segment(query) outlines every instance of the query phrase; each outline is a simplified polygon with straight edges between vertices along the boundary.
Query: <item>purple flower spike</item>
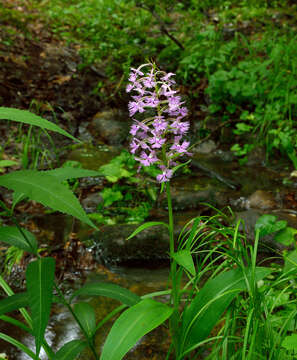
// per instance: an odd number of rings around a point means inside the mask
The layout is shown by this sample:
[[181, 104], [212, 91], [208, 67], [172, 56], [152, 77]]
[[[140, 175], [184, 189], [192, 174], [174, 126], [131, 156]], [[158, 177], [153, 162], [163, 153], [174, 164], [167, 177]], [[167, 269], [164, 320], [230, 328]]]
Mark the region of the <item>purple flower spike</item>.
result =
[[142, 121], [135, 120], [130, 130], [132, 137], [130, 145], [130, 152], [135, 155], [135, 159], [140, 163], [140, 167], [155, 164], [161, 169], [162, 173], [157, 176], [157, 181], [161, 183], [170, 181], [173, 174], [172, 168], [179, 164], [178, 158], [185, 155], [192, 155], [187, 151], [190, 143], [182, 138], [188, 131], [190, 126], [188, 121], [181, 121], [187, 114], [187, 109], [184, 104], [175, 87], [175, 82], [173, 79], [174, 73], [166, 73], [156, 69], [155, 64], [144, 64], [136, 69], [132, 68], [129, 78], [129, 83], [126, 88], [127, 93], [133, 91], [132, 101], [128, 104], [129, 112], [131, 117], [137, 113], [143, 113], [149, 110], [149, 116]]

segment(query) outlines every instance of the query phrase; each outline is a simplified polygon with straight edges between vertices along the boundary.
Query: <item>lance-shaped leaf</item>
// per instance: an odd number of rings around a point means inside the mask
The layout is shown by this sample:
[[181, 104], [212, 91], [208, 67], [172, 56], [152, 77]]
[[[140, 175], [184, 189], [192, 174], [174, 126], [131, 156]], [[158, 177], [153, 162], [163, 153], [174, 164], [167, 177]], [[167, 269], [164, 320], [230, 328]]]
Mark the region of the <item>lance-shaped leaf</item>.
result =
[[85, 302], [80, 302], [74, 305], [74, 312], [78, 319], [81, 325], [88, 337], [88, 338], [92, 338], [96, 329], [96, 320], [95, 311], [91, 305]]
[[0, 119], [14, 121], [23, 123], [36, 126], [41, 128], [59, 133], [75, 141], [79, 142], [79, 140], [74, 137], [64, 130], [55, 124], [35, 114], [25, 110], [16, 109], [14, 108], [0, 107]]
[[103, 348], [100, 360], [121, 360], [124, 356], [137, 342], [142, 337], [164, 322], [167, 319], [171, 316], [173, 309], [166, 305], [150, 299], [145, 299], [123, 312], [113, 325], [109, 333]]
[[39, 354], [45, 331], [49, 319], [52, 301], [55, 266], [55, 260], [52, 258], [42, 258], [28, 264], [26, 275], [27, 290], [28, 294], [29, 304], [31, 310], [31, 314], [36, 347], [36, 353], [37, 357]]
[[0, 301], [0, 316], [15, 310], [21, 309], [20, 308], [28, 306], [28, 298], [27, 293], [23, 292], [25, 293], [20, 293], [9, 296], [1, 300]]
[[54, 210], [62, 212], [73, 216], [93, 227], [97, 229], [97, 227], [93, 224], [84, 211], [75, 195], [54, 176], [50, 175], [45, 172], [32, 170], [22, 170], [0, 176], [0, 185], [17, 192], [22, 193], [29, 198], [49, 207]]
[[30, 253], [37, 254], [37, 246], [38, 248], [37, 242], [34, 235], [30, 232], [25, 229], [23, 229], [19, 230], [19, 228], [11, 226], [5, 226], [0, 227], [0, 241], [16, 247], [22, 250], [26, 251]]
[[96, 171], [92, 170], [82, 169], [83, 168], [64, 167], [66, 168], [59, 168], [51, 170], [44, 171], [46, 174], [54, 176], [61, 182], [70, 179], [74, 179], [78, 178], [96, 176], [100, 176], [100, 173]]
[[76, 296], [80, 295], [95, 296], [103, 296], [117, 300], [128, 306], [132, 306], [139, 302], [141, 299], [139, 296], [125, 288], [122, 287], [116, 284], [100, 282], [90, 283], [86, 284], [82, 287], [73, 293], [71, 299], [72, 299]]
[[[237, 268], [223, 273], [208, 281], [206, 283], [194, 298], [189, 306], [184, 311], [182, 321], [182, 325], [179, 337], [179, 358], [180, 358], [195, 348], [196, 345], [208, 337], [212, 329], [219, 320], [225, 310], [238, 293], [247, 289], [247, 281], [251, 281], [251, 271], [247, 275], [247, 280], [244, 275], [241, 269]], [[255, 269], [255, 280], [256, 282], [268, 275], [272, 271], [269, 269], [259, 267]]]
[[14, 165], [18, 165], [18, 163], [14, 161], [10, 160], [0, 160], [0, 168], [3, 167], [9, 167]]
[[6, 334], [0, 332], [0, 339], [5, 341], [19, 349], [22, 352], [26, 354], [31, 358], [34, 360], [36, 359], [36, 357], [34, 353], [27, 347], [20, 342]]
[[86, 346], [88, 344], [87, 343], [81, 340], [73, 340], [63, 345], [56, 354], [53, 360], [75, 360], [76, 358]]
[[195, 276], [196, 272], [194, 264], [191, 253], [189, 250], [180, 250], [172, 255], [172, 256], [178, 264], [186, 269], [191, 275]]
[[146, 222], [138, 227], [127, 239], [128, 240], [132, 238], [142, 231], [146, 229], [154, 226], [158, 226], [160, 225], [164, 226], [168, 228], [168, 224], [167, 224], [163, 222]]

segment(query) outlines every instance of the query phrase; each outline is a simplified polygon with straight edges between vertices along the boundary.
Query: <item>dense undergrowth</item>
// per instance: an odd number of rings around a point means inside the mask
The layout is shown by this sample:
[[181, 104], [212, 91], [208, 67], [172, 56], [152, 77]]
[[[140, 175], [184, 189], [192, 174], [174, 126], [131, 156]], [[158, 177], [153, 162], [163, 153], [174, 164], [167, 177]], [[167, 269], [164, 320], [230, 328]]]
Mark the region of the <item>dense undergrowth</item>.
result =
[[[179, 80], [193, 99], [193, 116], [199, 108], [205, 120], [216, 118], [218, 123], [231, 119], [235, 121], [233, 152], [245, 163], [247, 154], [255, 147], [260, 144], [266, 147], [267, 158], [272, 155], [274, 150], [288, 155], [296, 168], [297, 164], [296, 150], [296, 107], [297, 103], [296, 88], [296, 28], [294, 24], [297, 14], [296, 5], [287, 1], [204, 1], [200, 2], [192, 1], [125, 1], [67, 1], [67, 7], [64, 0], [56, 0], [49, 2], [44, 2], [40, 12], [48, 17], [48, 26], [70, 43], [79, 44], [79, 50], [83, 60], [82, 67], [95, 62], [103, 67], [109, 80], [124, 86], [123, 78], [131, 65], [143, 63], [147, 58], [153, 58], [160, 66], [177, 73]], [[97, 92], [105, 83], [98, 82]], [[207, 128], [201, 131], [202, 135], [207, 134]]]
[[[178, 81], [184, 84], [184, 91], [191, 97], [193, 121], [201, 121], [200, 134], [202, 138], [210, 132], [206, 123], [215, 121], [219, 124], [226, 122], [226, 126], [232, 126], [234, 137], [230, 142], [234, 154], [238, 156], [242, 164], [247, 160], [247, 154], [259, 145], [266, 148], [267, 160], [274, 154], [287, 155], [296, 169], [296, 107], [297, 103], [296, 88], [296, 24], [297, 8], [293, 1], [200, 1], [185, 1], [117, 0], [80, 0], [66, 1], [62, 0], [42, 1], [23, 1], [26, 11], [20, 12], [8, 4], [0, 7], [1, 15], [5, 24], [13, 23], [22, 29], [25, 37], [32, 37], [32, 23], [38, 19], [60, 38], [64, 39], [78, 50], [82, 58], [80, 69], [96, 64], [106, 76], [104, 80], [100, 79], [92, 92], [104, 101], [104, 88], [111, 84], [118, 97], [124, 96], [125, 80], [130, 66], [136, 66], [148, 59], [153, 59], [162, 67], [177, 73]], [[7, 26], [7, 44], [13, 37], [13, 28]]]

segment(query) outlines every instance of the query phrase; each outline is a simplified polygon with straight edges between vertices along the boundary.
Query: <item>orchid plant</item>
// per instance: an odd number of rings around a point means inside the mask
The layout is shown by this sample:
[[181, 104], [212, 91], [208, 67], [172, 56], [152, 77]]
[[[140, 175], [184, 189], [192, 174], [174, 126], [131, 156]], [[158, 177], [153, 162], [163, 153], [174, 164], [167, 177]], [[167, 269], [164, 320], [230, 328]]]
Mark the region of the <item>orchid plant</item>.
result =
[[[99, 172], [73, 168], [56, 169], [48, 171], [26, 170], [15, 171], [0, 176], [0, 185], [13, 191], [13, 202], [10, 208], [1, 200], [2, 216], [10, 218], [16, 226], [0, 226], [0, 240], [32, 254], [36, 258], [27, 266], [26, 277], [26, 291], [16, 295], [0, 275], [0, 285], [8, 296], [0, 301], [0, 319], [20, 328], [34, 336], [36, 345], [35, 351], [4, 333], [0, 333], [0, 339], [9, 342], [35, 360], [39, 359], [42, 347], [50, 360], [73, 360], [86, 348], [90, 349], [96, 360], [121, 360], [125, 355], [143, 336], [162, 324], [169, 325], [169, 330], [172, 341], [166, 359], [173, 357], [178, 360], [195, 358], [195, 351], [206, 342], [211, 331], [234, 298], [241, 292], [253, 288], [251, 285], [265, 277], [269, 272], [267, 268], [247, 267], [245, 261], [235, 257], [231, 267], [221, 266], [201, 288], [200, 284], [201, 276], [206, 270], [198, 269], [193, 260], [203, 239], [205, 225], [198, 216], [185, 226], [179, 237], [175, 240], [172, 203], [170, 191], [170, 181], [178, 168], [186, 163], [183, 159], [190, 154], [189, 149], [190, 145], [185, 136], [189, 130], [189, 122], [185, 120], [187, 110], [176, 88], [173, 73], [166, 73], [158, 69], [155, 64], [149, 63], [131, 70], [127, 92], [133, 92], [132, 100], [129, 104], [129, 112], [134, 121], [130, 131], [132, 136], [130, 150], [140, 164], [139, 167], [155, 165], [160, 169], [156, 179], [166, 191], [168, 203], [168, 222], [150, 222], [140, 225], [130, 236], [127, 241], [143, 230], [153, 226], [166, 226], [169, 236], [170, 280], [168, 289], [155, 293], [139, 296], [126, 289], [114, 284], [99, 282], [87, 284], [73, 293], [70, 298], [65, 298], [55, 278], [55, 262], [53, 258], [40, 256], [34, 234], [21, 227], [13, 213], [18, 202], [26, 198], [36, 201], [56, 211], [67, 213], [96, 228], [83, 210], [74, 194], [63, 183], [66, 179], [87, 176], [97, 176]], [[45, 332], [50, 316], [53, 301], [60, 302], [67, 307], [81, 329], [84, 339], [75, 339], [65, 344], [59, 349], [51, 349], [45, 338]], [[57, 126], [31, 113], [15, 109], [0, 108], [0, 119], [22, 122], [65, 135], [76, 141], [71, 135]], [[105, 296], [120, 301], [121, 305], [115, 309], [100, 322], [96, 322], [95, 311], [89, 303], [81, 300], [80, 296]], [[119, 313], [107, 337], [102, 350], [95, 345], [95, 336], [99, 328]], [[24, 323], [5, 314], [18, 309], [24, 318]], [[237, 243], [235, 238], [233, 242], [234, 251], [237, 251]], [[255, 259], [257, 245], [251, 252]], [[135, 118], [142, 115], [142, 119]]]

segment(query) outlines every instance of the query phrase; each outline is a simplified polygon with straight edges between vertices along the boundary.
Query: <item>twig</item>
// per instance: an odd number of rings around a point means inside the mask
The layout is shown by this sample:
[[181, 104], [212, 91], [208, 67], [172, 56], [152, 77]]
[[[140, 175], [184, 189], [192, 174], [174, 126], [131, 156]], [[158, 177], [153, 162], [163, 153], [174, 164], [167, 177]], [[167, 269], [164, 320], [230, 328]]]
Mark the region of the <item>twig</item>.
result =
[[161, 32], [163, 33], [173, 41], [180, 49], [185, 50], [184, 46], [180, 43], [180, 41], [176, 39], [173, 35], [168, 32], [170, 31], [168, 31], [165, 23], [154, 9], [154, 7], [152, 6], [145, 6], [144, 4], [140, 3], [136, 5], [136, 6], [145, 10], [149, 11], [152, 15], [156, 19], [159, 24]]

